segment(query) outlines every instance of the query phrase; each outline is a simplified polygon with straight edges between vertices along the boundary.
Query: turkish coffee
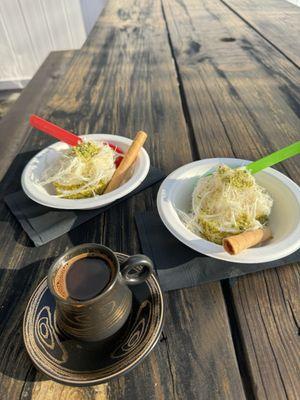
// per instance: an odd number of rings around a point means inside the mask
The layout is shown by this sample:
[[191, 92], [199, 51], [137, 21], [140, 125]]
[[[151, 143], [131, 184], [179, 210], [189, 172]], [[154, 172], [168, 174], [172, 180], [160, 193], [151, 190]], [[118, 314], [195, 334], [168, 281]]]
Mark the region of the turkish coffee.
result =
[[53, 285], [54, 289], [58, 296], [64, 299], [70, 298], [75, 300], [82, 301], [90, 300], [105, 291], [112, 279], [113, 271], [113, 263], [106, 254], [99, 253], [85, 253], [73, 257], [60, 267], [57, 271], [54, 278]]

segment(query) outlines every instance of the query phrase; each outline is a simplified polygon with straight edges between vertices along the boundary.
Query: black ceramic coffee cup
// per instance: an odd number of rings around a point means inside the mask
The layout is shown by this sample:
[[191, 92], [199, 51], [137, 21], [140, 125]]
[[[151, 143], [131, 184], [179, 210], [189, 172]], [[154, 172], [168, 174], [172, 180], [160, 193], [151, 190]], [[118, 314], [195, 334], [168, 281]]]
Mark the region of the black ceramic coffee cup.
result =
[[[112, 250], [105, 246], [93, 243], [87, 243], [72, 248], [66, 252], [54, 262], [50, 268], [48, 275], [48, 285], [50, 290], [56, 301], [56, 323], [59, 329], [68, 336], [78, 340], [90, 342], [106, 340], [116, 334], [124, 325], [130, 313], [132, 305], [132, 293], [127, 285], [134, 285], [143, 282], [153, 271], [153, 263], [147, 256], [138, 254], [128, 258], [121, 266], [116, 255]], [[104, 259], [109, 267], [111, 272], [109, 280], [105, 288], [98, 294], [94, 297], [87, 300], [78, 300], [70, 297], [66, 291], [62, 290], [60, 285], [67, 276], [68, 270], [76, 260], [90, 257]]]

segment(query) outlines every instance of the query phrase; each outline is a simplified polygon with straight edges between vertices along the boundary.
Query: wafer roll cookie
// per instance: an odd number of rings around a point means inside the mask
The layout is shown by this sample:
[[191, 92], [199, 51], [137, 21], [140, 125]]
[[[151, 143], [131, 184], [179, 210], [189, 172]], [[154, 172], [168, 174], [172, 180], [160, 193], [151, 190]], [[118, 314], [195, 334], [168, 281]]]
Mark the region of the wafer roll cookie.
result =
[[147, 137], [146, 133], [142, 131], [138, 131], [135, 138], [131, 145], [125, 154], [122, 161], [119, 166], [116, 170], [111, 180], [103, 193], [107, 193], [112, 191], [119, 187], [122, 184], [134, 163], [138, 155], [140, 150], [144, 143]]
[[235, 255], [246, 249], [256, 245], [271, 238], [272, 234], [270, 228], [266, 227], [266, 228], [243, 232], [243, 233], [225, 238], [223, 241], [223, 246], [226, 252], [232, 255]]

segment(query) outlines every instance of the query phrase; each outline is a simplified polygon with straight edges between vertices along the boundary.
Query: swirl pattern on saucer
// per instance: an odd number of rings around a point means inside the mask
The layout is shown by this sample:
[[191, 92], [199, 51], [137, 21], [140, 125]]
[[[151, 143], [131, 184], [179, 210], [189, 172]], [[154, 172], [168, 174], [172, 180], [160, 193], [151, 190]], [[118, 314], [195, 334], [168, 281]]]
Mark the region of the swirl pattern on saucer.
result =
[[148, 327], [152, 317], [152, 306], [150, 301], [146, 300], [141, 304], [137, 314], [129, 332], [124, 340], [119, 347], [118, 347], [110, 354], [111, 358], [122, 358], [126, 353], [130, 352], [142, 342], [148, 330]]
[[67, 362], [68, 358], [68, 354], [63, 345], [60, 341], [58, 337], [54, 328], [54, 324], [52, 320], [52, 317], [49, 306], [44, 306], [38, 313], [36, 319], [35, 327], [35, 331], [36, 339], [39, 345], [44, 348], [44, 350], [48, 352], [48, 356], [55, 361], [60, 364]]

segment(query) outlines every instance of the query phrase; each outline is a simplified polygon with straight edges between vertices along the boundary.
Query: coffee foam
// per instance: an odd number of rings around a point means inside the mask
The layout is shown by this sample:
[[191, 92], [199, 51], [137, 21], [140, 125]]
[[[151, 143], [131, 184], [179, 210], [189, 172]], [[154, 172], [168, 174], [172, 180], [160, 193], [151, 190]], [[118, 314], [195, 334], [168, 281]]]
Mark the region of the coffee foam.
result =
[[53, 284], [55, 292], [61, 297], [65, 299], [69, 298], [66, 286], [66, 274], [70, 266], [67, 262], [66, 264], [62, 265], [57, 271], [55, 275]]
[[112, 270], [111, 277], [113, 276], [113, 267], [114, 263], [106, 254], [94, 251], [96, 252], [90, 252], [82, 253], [72, 258], [58, 268], [56, 273], [54, 277], [53, 283], [54, 289], [57, 295], [66, 300], [69, 296], [66, 285], [66, 275], [71, 265], [78, 260], [89, 257], [97, 257], [106, 261]]

